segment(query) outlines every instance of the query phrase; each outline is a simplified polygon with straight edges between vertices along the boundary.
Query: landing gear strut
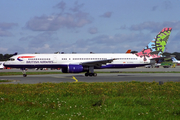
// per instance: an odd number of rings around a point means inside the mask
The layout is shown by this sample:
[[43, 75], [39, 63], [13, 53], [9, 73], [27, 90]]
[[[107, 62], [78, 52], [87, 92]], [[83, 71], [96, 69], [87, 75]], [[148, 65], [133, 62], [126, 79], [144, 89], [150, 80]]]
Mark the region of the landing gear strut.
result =
[[89, 71], [88, 69], [87, 73], [85, 73], [85, 76], [91, 76], [89, 77], [93, 76], [97, 76], [97, 73], [94, 73], [94, 67], [89, 67]]

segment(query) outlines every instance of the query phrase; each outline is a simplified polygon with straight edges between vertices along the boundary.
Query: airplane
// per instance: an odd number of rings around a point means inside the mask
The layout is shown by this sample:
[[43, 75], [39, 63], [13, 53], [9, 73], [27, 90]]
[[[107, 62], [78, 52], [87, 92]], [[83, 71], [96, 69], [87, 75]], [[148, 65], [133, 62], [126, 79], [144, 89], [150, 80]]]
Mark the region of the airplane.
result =
[[5, 62], [0, 62], [0, 69], [4, 69], [4, 65], [2, 64]]
[[94, 69], [119, 68], [133, 68], [147, 65], [154, 64], [156, 60], [157, 59], [161, 57], [164, 50], [171, 32], [172, 28], [163, 28], [147, 46], [140, 52], [135, 54], [129, 53], [111, 53], [113, 54], [108, 53], [100, 54], [101, 53], [95, 54], [96, 53], [80, 54], [28, 54], [21, 54], [12, 56], [9, 60], [4, 63], [4, 66], [7, 67], [16, 68], [20, 68], [23, 72], [23, 76], [26, 77], [27, 75], [25, 69], [28, 68], [61, 68], [62, 72], [65, 73], [78, 73], [85, 72], [85, 76], [97, 76], [97, 73], [94, 72]]
[[180, 61], [175, 58], [176, 57], [171, 57], [171, 58], [174, 64], [175, 63], [180, 63]]

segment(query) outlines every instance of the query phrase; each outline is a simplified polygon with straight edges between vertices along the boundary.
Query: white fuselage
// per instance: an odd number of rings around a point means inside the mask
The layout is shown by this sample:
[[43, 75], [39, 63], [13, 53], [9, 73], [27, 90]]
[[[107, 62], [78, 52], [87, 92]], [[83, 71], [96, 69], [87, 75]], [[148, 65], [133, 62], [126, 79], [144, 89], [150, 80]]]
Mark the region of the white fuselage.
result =
[[12, 57], [7, 61], [3, 64], [8, 67], [21, 68], [61, 68], [68, 65], [79, 65], [82, 63], [90, 62], [99, 61], [110, 59], [114, 59], [111, 63], [101, 64], [103, 65], [99, 68], [128, 68], [141, 66], [149, 64], [151, 64], [150, 58], [147, 58], [145, 61], [143, 57], [142, 58], [137, 56], [134, 54], [111, 54], [107, 53], [109, 54], [22, 54], [16, 55]]

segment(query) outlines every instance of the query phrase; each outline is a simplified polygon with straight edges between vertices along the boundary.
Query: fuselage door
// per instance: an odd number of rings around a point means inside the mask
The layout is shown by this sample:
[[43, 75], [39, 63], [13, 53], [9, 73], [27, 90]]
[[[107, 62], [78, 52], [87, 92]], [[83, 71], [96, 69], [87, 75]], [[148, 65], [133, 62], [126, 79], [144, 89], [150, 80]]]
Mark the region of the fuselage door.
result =
[[57, 63], [57, 56], [55, 54], [53, 57], [53, 63]]

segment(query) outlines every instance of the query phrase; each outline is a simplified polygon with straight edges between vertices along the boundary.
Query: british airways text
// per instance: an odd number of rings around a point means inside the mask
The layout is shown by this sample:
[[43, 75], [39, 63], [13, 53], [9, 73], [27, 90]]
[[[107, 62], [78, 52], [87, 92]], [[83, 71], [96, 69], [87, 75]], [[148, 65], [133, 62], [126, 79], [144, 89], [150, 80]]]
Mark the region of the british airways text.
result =
[[26, 63], [53, 63], [53, 61], [26, 61]]

